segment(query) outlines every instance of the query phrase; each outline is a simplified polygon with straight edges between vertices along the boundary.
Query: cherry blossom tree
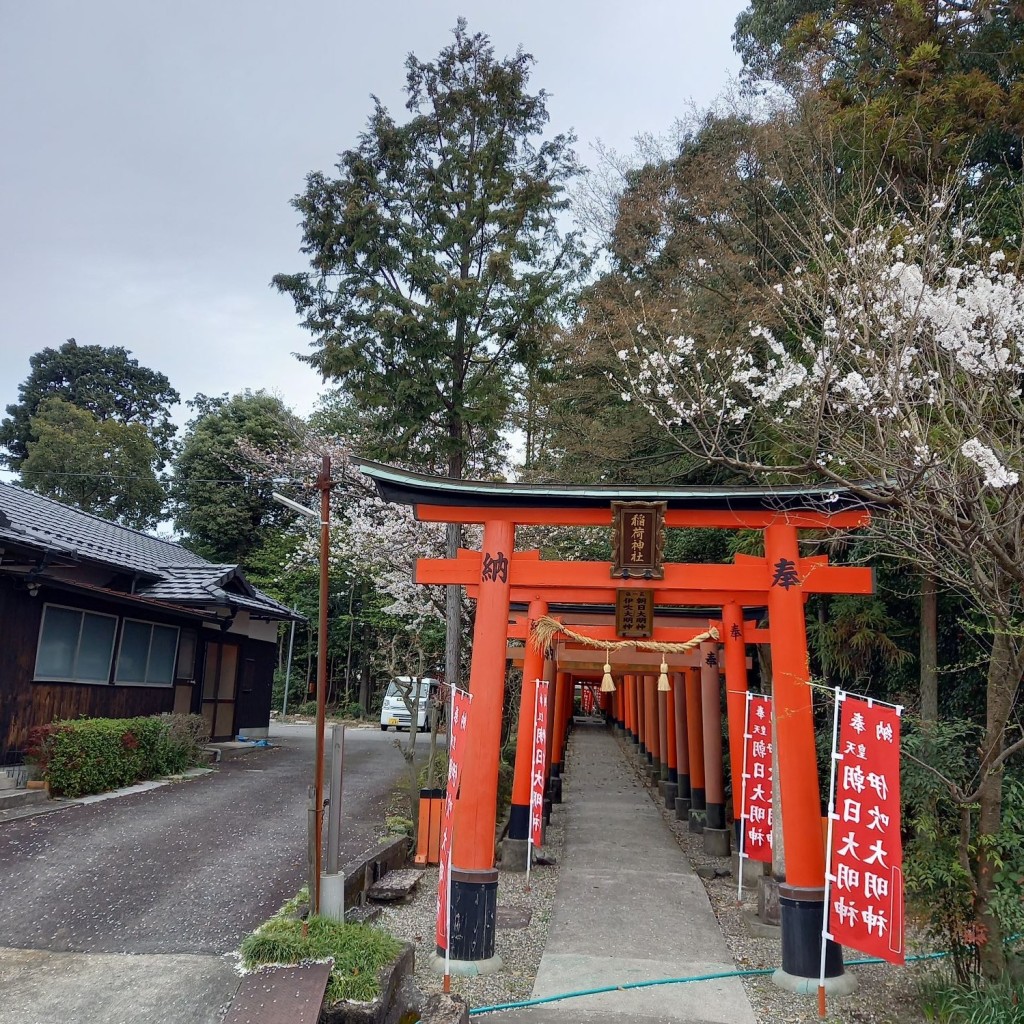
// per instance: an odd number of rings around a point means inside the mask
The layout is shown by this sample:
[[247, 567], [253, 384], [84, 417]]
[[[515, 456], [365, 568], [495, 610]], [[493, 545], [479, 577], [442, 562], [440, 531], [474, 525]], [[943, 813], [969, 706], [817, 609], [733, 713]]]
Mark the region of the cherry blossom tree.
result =
[[[309, 428], [288, 446], [270, 450], [240, 441], [239, 452], [246, 461], [263, 469], [272, 478], [286, 480], [292, 496], [313, 506], [317, 499], [316, 481], [323, 455], [331, 456], [332, 472], [331, 565], [338, 568], [355, 566], [381, 592], [392, 598], [392, 604], [382, 610], [405, 620], [413, 631], [430, 619], [445, 620], [445, 588], [420, 585], [413, 582], [416, 559], [446, 557], [445, 525], [417, 522], [410, 507], [383, 502], [373, 483], [360, 472], [350, 447], [343, 441]], [[314, 520], [297, 520], [293, 527], [304, 534], [292, 557], [293, 562], [319, 558], [319, 526]]]
[[998, 919], [991, 910], [996, 859], [990, 842], [1000, 829], [1004, 766], [1024, 742], [1013, 712], [1024, 667], [1024, 473], [1024, 284], [1011, 243], [1000, 249], [985, 245], [950, 195], [943, 194], [924, 213], [907, 214], [873, 195], [862, 203], [857, 217], [842, 220], [823, 196], [790, 235], [789, 270], [766, 289], [766, 317], [739, 333], [706, 337], [686, 315], [686, 295], [675, 296], [673, 315], [651, 314], [638, 304], [633, 343], [619, 350], [621, 391], [656, 417], [685, 452], [766, 483], [807, 481], [852, 491], [875, 509], [874, 527], [890, 550], [971, 600], [986, 625], [989, 650], [984, 733], [975, 780], [967, 787], [950, 784], [973, 833], [963, 841], [974, 850], [975, 915], [988, 939], [982, 951], [982, 968], [992, 976], [1005, 966]]

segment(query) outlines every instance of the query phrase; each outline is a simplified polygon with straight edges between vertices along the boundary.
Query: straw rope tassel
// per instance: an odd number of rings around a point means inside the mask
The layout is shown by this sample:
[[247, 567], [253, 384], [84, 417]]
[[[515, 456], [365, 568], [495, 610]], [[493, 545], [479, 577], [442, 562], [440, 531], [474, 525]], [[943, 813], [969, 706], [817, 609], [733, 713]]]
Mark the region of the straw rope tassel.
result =
[[614, 680], [611, 674], [611, 666], [607, 661], [604, 665], [604, 673], [600, 688], [600, 692], [616, 692]]
[[668, 666], [666, 661], [662, 660], [660, 667], [660, 673], [658, 680], [657, 689], [661, 692], [669, 692], [671, 689], [667, 674], [668, 670]]

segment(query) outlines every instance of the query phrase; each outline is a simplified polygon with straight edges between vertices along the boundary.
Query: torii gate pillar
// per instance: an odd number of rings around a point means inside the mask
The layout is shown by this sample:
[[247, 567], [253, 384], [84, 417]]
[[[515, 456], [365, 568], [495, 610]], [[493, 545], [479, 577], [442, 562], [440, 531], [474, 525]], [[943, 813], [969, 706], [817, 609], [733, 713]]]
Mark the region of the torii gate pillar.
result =
[[482, 545], [483, 558], [476, 613], [469, 689], [472, 697], [459, 797], [456, 803], [451, 883], [449, 942], [451, 961], [475, 961], [477, 973], [483, 960], [501, 966], [495, 955], [496, 915], [498, 873], [494, 867], [497, 787], [506, 662], [510, 590], [509, 570], [514, 543], [514, 525], [506, 520], [485, 521]]
[[[513, 788], [507, 837], [502, 841], [502, 866], [511, 870], [526, 870], [529, 853], [532, 777], [536, 768], [533, 762], [533, 750], [537, 680], [544, 677], [545, 663], [544, 652], [528, 641], [525, 649], [515, 757]], [[548, 606], [545, 601], [537, 600], [530, 603], [528, 614], [529, 628], [540, 617], [547, 614]], [[550, 694], [552, 705], [555, 698], [553, 685]], [[553, 740], [548, 747], [553, 747]]]
[[[782, 966], [772, 978], [780, 988], [802, 992], [811, 983], [816, 989], [824, 902], [825, 855], [821, 824], [821, 806], [818, 779], [802, 584], [797, 568], [799, 557], [796, 527], [781, 522], [765, 528], [765, 555], [772, 578], [768, 599], [772, 655], [772, 684], [776, 727], [775, 742], [786, 848], [785, 864], [786, 878], [779, 887], [783, 944]], [[832, 991], [841, 991], [834, 981], [843, 974], [841, 949], [829, 940], [830, 951], [826, 959], [826, 978], [833, 980]]]

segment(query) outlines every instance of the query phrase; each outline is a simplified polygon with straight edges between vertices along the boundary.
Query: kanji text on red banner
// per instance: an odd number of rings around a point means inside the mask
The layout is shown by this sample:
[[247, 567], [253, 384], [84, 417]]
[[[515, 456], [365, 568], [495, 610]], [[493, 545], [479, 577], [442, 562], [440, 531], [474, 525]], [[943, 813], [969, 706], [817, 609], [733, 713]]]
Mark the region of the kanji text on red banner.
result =
[[904, 962], [902, 850], [900, 828], [900, 717], [897, 709], [841, 693], [840, 727], [835, 755], [836, 767], [835, 803], [832, 813], [832, 845], [830, 865], [829, 934], [838, 943], [894, 963]]

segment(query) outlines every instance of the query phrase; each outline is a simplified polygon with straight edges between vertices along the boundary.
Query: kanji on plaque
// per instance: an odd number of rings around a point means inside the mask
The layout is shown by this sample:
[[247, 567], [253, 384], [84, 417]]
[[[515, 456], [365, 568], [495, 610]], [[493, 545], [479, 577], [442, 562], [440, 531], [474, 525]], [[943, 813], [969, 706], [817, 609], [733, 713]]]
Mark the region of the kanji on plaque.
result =
[[772, 842], [773, 824], [772, 801], [773, 761], [772, 755], [771, 696], [748, 695], [747, 726], [745, 736], [744, 779], [742, 817], [742, 851], [744, 856], [765, 863], [772, 862]]
[[436, 944], [439, 949], [448, 949], [448, 902], [455, 803], [457, 799], [466, 744], [465, 736], [472, 697], [468, 692], [453, 687], [449, 731], [449, 770], [441, 824], [439, 848], [439, 877], [436, 928]]
[[538, 678], [536, 682], [536, 709], [532, 757], [530, 811], [530, 839], [533, 846], [542, 846], [543, 804], [545, 781], [549, 710], [549, 682]]
[[900, 715], [896, 708], [843, 694], [835, 762], [835, 802], [832, 816], [832, 846], [830, 863], [829, 934], [839, 944], [897, 964], [904, 963], [902, 850], [900, 828], [900, 771], [899, 767]]

